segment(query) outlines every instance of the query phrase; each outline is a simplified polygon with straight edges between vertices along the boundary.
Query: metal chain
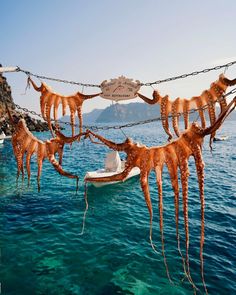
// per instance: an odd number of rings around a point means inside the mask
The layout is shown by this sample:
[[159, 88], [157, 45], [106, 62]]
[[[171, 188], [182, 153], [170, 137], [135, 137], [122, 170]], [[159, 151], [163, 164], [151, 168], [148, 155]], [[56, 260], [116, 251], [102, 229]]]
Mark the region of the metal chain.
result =
[[100, 88], [100, 85], [94, 84], [89, 84], [78, 82], [65, 80], [63, 79], [53, 78], [36, 74], [34, 74], [28, 71], [24, 70], [19, 67], [17, 67], [16, 71], [18, 72], [22, 72], [26, 74], [28, 76], [33, 76], [39, 79], [48, 80], [59, 82], [70, 84], [77, 85], [85, 87], [96, 87]]
[[[123, 125], [102, 126], [90, 125], [86, 125], [82, 126], [86, 129], [97, 130], [104, 130], [117, 129], [128, 128], [140, 125], [142, 125], [154, 122], [160, 121], [166, 118], [167, 117], [161, 116], [163, 117], [152, 118], [154, 119], [149, 119], [141, 121], [128, 123]], [[178, 115], [168, 115], [167, 118], [178, 117], [181, 115], [186, 114], [191, 114], [196, 112], [200, 110], [205, 110], [210, 106], [214, 106], [215, 102], [211, 102], [199, 108], [193, 109], [189, 111], [185, 112], [180, 112], [176, 114]], [[14, 103], [14, 104], [16, 108], [25, 112], [41, 118], [45, 121], [46, 121], [41, 114], [36, 113], [35, 111], [31, 111], [26, 108], [23, 108], [17, 104]], [[219, 102], [223, 99], [232, 94], [236, 93], [236, 88], [235, 88], [230, 91], [217, 100], [217, 102]], [[60, 120], [57, 120], [58, 123], [72, 126], [79, 127], [79, 124], [72, 124], [69, 122], [64, 122]], [[51, 118], [51, 121], [55, 122], [55, 120]]]
[[[186, 73], [181, 75], [176, 76], [167, 78], [166, 79], [158, 80], [154, 82], [142, 83], [138, 84], [141, 86], [150, 86], [163, 83], [165, 82], [169, 82], [174, 80], [187, 78], [187, 77], [191, 76], [195, 76], [199, 74], [207, 73], [211, 71], [219, 70], [223, 68], [228, 68], [233, 65], [236, 64], [236, 61], [233, 61], [223, 65], [219, 65], [211, 68], [207, 68], [199, 71], [195, 71], [190, 73]], [[16, 70], [17, 72], [21, 72], [25, 73], [28, 76], [32, 76], [36, 77], [40, 79], [47, 80], [55, 81], [64, 83], [77, 85], [87, 87], [96, 87], [100, 88], [101, 85], [93, 84], [89, 84], [61, 79], [53, 78], [36, 74], [34, 74], [29, 71], [24, 70], [17, 66]]]
[[179, 76], [172, 77], [161, 80], [158, 80], [154, 82], [144, 83], [139, 84], [142, 86], [151, 86], [156, 84], [160, 84], [165, 82], [169, 82], [174, 80], [187, 78], [187, 77], [191, 76], [195, 76], [199, 74], [206, 73], [207, 73], [214, 70], [218, 70], [222, 68], [227, 68], [235, 64], [236, 64], [236, 61], [233, 61], [223, 65], [217, 66], [211, 68], [207, 68], [199, 71], [195, 71], [191, 73], [179, 75]]

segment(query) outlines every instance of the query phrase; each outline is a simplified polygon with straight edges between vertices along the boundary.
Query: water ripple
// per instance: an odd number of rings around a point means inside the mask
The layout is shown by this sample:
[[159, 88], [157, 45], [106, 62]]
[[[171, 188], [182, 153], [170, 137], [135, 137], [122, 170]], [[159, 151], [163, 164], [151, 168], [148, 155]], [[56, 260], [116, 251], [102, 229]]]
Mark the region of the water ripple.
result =
[[[87, 142], [83, 144], [73, 144], [72, 151], [66, 146], [63, 165], [64, 169], [80, 175], [79, 192], [75, 193], [75, 180], [62, 177], [55, 172], [50, 164], [45, 161], [41, 182], [41, 193], [37, 192], [36, 176], [37, 172], [36, 159], [32, 159], [32, 179], [30, 187], [20, 181], [17, 187], [15, 181], [16, 167], [9, 141], [0, 149], [0, 216], [1, 222], [0, 235], [2, 259], [0, 273], [3, 294], [86, 294], [90, 295], [117, 294], [153, 295], [162, 294], [193, 294], [192, 289], [187, 280], [181, 281], [183, 277], [182, 262], [177, 249], [176, 232], [174, 213], [174, 198], [169, 176], [165, 168], [163, 176], [165, 252], [171, 276], [176, 284], [172, 286], [167, 279], [162, 255], [153, 252], [149, 243], [149, 215], [139, 183], [138, 177], [121, 184], [98, 189], [89, 186], [88, 193], [89, 208], [86, 218], [84, 235], [80, 235], [85, 206], [84, 197], [83, 177], [86, 171], [102, 168], [107, 150], [104, 146], [95, 146]], [[222, 133], [228, 132], [230, 137], [228, 141], [215, 143], [213, 154], [210, 153], [207, 141], [203, 148], [203, 153], [205, 164], [205, 245], [204, 249], [205, 275], [209, 294], [234, 294], [236, 287], [236, 208], [235, 176], [236, 172], [236, 139], [234, 128], [230, 122], [225, 122]], [[190, 164], [189, 195], [190, 265], [192, 277], [199, 289], [203, 291], [199, 269], [200, 265], [199, 251], [200, 237], [200, 204], [197, 179], [194, 162], [191, 158]], [[127, 130], [129, 136], [150, 146], [161, 144], [167, 139], [157, 123], [146, 126], [136, 127]], [[153, 238], [157, 248], [161, 252], [158, 209], [158, 194], [155, 182], [155, 176], [152, 172], [150, 176], [150, 189], [154, 212], [153, 229]], [[182, 202], [180, 198], [180, 223], [181, 249], [185, 254], [184, 225], [182, 210]], [[120, 133], [113, 130], [103, 134], [116, 141], [122, 141], [125, 137]], [[48, 138], [48, 133], [43, 133], [39, 137]]]

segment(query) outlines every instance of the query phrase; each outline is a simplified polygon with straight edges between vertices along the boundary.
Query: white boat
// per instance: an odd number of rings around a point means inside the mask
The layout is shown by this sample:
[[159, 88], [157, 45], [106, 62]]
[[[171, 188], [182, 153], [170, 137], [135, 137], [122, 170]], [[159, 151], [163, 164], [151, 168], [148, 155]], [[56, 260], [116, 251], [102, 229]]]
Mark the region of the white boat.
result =
[[228, 139], [230, 137], [228, 136], [222, 136], [220, 137], [214, 137], [213, 141], [224, 141]]
[[4, 132], [3, 131], [0, 135], [0, 144], [3, 144], [4, 142], [4, 138], [5, 140], [6, 136]]
[[[121, 161], [119, 154], [116, 150], [106, 155], [107, 156], [105, 162], [105, 168], [94, 171], [87, 172], [85, 176], [85, 180], [86, 179], [97, 177], [103, 177], [112, 176], [121, 173], [125, 168], [125, 161]], [[134, 167], [125, 179], [126, 180], [115, 181], [111, 181], [101, 182], [97, 181], [87, 182], [89, 183], [96, 187], [100, 187], [126, 181], [128, 179], [132, 177], [136, 176], [140, 174], [140, 170], [138, 167]]]

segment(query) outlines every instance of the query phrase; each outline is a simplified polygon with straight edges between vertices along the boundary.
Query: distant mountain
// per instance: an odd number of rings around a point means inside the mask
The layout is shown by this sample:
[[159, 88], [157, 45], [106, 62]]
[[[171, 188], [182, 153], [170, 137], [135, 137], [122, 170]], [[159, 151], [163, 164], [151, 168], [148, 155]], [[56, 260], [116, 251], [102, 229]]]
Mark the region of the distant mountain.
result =
[[[93, 123], [95, 123], [100, 114], [103, 112], [103, 109], [94, 109], [94, 110], [88, 113], [84, 113], [83, 116], [83, 120], [84, 124]], [[60, 120], [64, 122], [69, 122], [70, 120], [70, 116], [68, 115], [65, 116], [60, 119]], [[76, 115], [76, 123], [78, 123], [78, 118]]]
[[103, 111], [103, 109], [94, 109], [94, 110], [88, 113], [83, 114], [83, 117], [84, 123], [89, 123], [96, 122], [97, 119]]
[[157, 105], [149, 105], [145, 103], [138, 103], [120, 104], [116, 103], [104, 109], [98, 117], [96, 121], [97, 123], [120, 122], [134, 122], [153, 118], [158, 117], [160, 113], [160, 106], [156, 104]]
[[[93, 123], [115, 123], [134, 122], [146, 120], [160, 117], [160, 108], [159, 104], [151, 105], [144, 103], [135, 103], [123, 104], [115, 103], [104, 109], [95, 109], [89, 113], [84, 113], [83, 118], [84, 124]], [[198, 112], [193, 112], [195, 113], [190, 114], [190, 122], [196, 120], [198, 116]], [[236, 120], [236, 112], [234, 111], [227, 120]], [[60, 120], [66, 121], [70, 121], [70, 116], [65, 116]], [[206, 113], [206, 119], [208, 119], [207, 111]], [[219, 113], [219, 108], [217, 108], [217, 113]], [[78, 124], [78, 119], [76, 116], [76, 121]], [[182, 115], [180, 119], [182, 121]]]

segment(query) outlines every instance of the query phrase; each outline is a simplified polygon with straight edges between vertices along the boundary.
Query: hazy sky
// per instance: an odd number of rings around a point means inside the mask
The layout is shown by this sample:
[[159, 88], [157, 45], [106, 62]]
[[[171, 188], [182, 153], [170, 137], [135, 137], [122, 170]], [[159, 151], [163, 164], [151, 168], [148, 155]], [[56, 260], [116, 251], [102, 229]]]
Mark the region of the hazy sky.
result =
[[[235, 36], [236, 20], [236, 0], [221, 1], [217, 0], [188, 0], [184, 1], [132, 0], [107, 1], [103, 0], [92, 1], [68, 0], [42, 0], [38, 1], [26, 0], [0, 0], [0, 62], [5, 66], [19, 66], [23, 69], [42, 75], [86, 83], [99, 84], [103, 81], [123, 75], [129, 78], [137, 79], [143, 82], [149, 82], [225, 63], [236, 60], [236, 40]], [[211, 82], [216, 80], [221, 71], [194, 77], [158, 85], [161, 94], [169, 94], [173, 99], [178, 96], [187, 97], [200, 94], [204, 88], [208, 88]], [[5, 74], [12, 89], [15, 102], [39, 112], [39, 94], [31, 89], [23, 96], [26, 84], [26, 76], [22, 73], [10, 73]], [[55, 91], [67, 95], [83, 89], [73, 86], [60, 83], [48, 82]], [[87, 112], [95, 108], [103, 108], [111, 103], [100, 97], [84, 103], [83, 111]], [[236, 78], [236, 65], [227, 70], [227, 77]], [[152, 88], [143, 87], [140, 92], [150, 96], [152, 92]], [[97, 88], [85, 88], [83, 93], [91, 93], [98, 92]]]

